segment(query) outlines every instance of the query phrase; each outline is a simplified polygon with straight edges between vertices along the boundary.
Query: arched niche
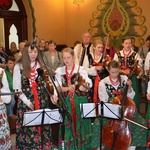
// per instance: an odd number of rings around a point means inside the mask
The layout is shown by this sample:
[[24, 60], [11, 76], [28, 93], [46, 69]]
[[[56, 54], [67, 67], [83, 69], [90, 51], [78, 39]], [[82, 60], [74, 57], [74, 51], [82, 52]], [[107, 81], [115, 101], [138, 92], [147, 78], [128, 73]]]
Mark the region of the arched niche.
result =
[[[10, 39], [10, 34], [12, 34], [12, 30], [11, 32], [12, 27], [15, 28], [16, 32], [15, 31], [17, 38], [18, 36], [18, 43], [15, 44], [17, 44], [22, 41], [25, 40], [27, 40], [27, 17], [24, 5], [22, 1], [23, 0], [10, 0], [6, 1], [7, 0], [2, 0], [1, 4], [4, 4], [0, 6], [0, 20], [1, 26], [2, 24], [4, 25], [0, 27], [2, 28], [0, 29], [4, 31], [0, 31], [0, 33], [3, 32], [4, 34], [4, 45], [5, 49], [9, 49], [9, 45], [10, 43], [12, 40], [12, 39], [11, 37]], [[16, 4], [18, 10], [11, 9], [13, 4], [15, 3], [15, 6]], [[13, 3], [13, 1], [15, 2]]]

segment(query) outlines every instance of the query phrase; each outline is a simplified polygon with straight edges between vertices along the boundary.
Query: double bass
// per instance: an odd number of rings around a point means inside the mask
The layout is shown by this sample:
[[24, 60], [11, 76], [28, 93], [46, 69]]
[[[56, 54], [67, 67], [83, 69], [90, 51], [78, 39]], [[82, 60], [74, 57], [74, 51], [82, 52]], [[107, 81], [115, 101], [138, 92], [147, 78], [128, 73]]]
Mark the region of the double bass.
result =
[[[113, 150], [128, 150], [126, 149], [130, 146], [132, 138], [130, 129], [129, 128], [129, 122], [124, 119], [125, 118], [132, 119], [134, 116], [136, 109], [136, 105], [134, 101], [130, 98], [127, 97], [128, 85], [126, 84], [123, 94], [123, 95], [116, 96], [116, 97], [112, 99], [111, 103], [114, 104], [120, 104], [121, 106], [121, 119], [117, 120], [111, 120], [103, 127], [102, 132], [102, 141], [103, 145]], [[129, 79], [131, 79], [133, 72], [136, 68], [134, 68], [131, 73], [129, 77]]]
[[[133, 123], [146, 129], [148, 129], [149, 128], [145, 126], [132, 120], [132, 119], [134, 116], [136, 109], [136, 105], [134, 101], [130, 98], [127, 97], [128, 85], [126, 84], [123, 95], [116, 96], [116, 97], [112, 99], [111, 103], [116, 104], [120, 104], [121, 106], [121, 116], [120, 120], [111, 120], [105, 125], [104, 126], [102, 130], [102, 144], [112, 150], [128, 150], [126, 149], [130, 146], [132, 138], [131, 132], [129, 128], [129, 122]], [[137, 63], [135, 60], [134, 66], [132, 69], [132, 70], [128, 77], [130, 79], [137, 69]]]

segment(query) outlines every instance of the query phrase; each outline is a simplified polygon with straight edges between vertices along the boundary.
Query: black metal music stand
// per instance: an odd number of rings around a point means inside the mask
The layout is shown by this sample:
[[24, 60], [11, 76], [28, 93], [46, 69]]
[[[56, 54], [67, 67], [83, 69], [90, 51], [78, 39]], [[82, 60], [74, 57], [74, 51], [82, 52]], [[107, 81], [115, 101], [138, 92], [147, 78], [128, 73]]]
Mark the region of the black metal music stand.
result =
[[[99, 103], [88, 103], [80, 104], [81, 111], [82, 113], [82, 117], [85, 118], [97, 117], [99, 118], [100, 126], [100, 150], [102, 150], [102, 132], [103, 122], [103, 118], [117, 119], [121, 119], [121, 106], [119, 105], [114, 104], [116, 105], [114, 105], [109, 103], [105, 103], [102, 101]], [[98, 112], [98, 117], [97, 114], [97, 110]], [[91, 108], [90, 106], [91, 104]]]
[[[47, 124], [51, 124], [58, 123], [62, 122], [62, 117], [58, 110], [59, 109], [52, 109], [54, 110], [48, 109], [41, 109], [39, 110], [27, 112], [24, 113], [23, 124], [23, 126], [41, 126], [42, 129], [43, 125]], [[41, 140], [42, 150], [43, 150], [43, 136], [41, 132]]]

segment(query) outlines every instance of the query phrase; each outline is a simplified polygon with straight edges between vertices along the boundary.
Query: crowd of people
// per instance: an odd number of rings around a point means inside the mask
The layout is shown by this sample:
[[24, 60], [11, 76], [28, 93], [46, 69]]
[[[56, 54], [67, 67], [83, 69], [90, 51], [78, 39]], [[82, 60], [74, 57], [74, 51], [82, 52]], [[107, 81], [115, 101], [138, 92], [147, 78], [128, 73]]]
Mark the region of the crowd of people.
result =
[[[60, 123], [58, 149], [72, 150], [109, 149], [118, 148], [118, 140], [122, 145], [126, 145], [125, 149], [131, 150], [137, 147], [150, 147], [150, 135], [148, 129], [150, 126], [150, 106], [148, 102], [145, 118], [139, 113], [140, 99], [143, 98], [148, 101], [150, 100], [150, 84], [149, 80], [150, 72], [150, 36], [147, 37], [143, 46], [139, 47], [135, 46], [135, 37], [122, 37], [122, 49], [118, 50], [111, 45], [111, 40], [108, 35], [102, 39], [97, 39], [92, 42], [92, 38], [89, 32], [82, 33], [82, 42], [78, 41], [73, 48], [66, 47], [61, 51], [57, 51], [57, 45], [55, 41], [51, 40], [47, 42], [41, 38], [39, 45], [26, 41], [19, 44], [17, 49], [16, 43], [12, 42], [9, 50], [5, 50], [2, 44], [0, 44], [0, 93], [1, 91], [0, 100], [0, 149], [12, 149], [8, 119], [16, 115], [16, 149], [40, 149], [44, 150], [53, 149], [53, 142], [51, 125], [37, 126], [23, 126], [24, 113], [41, 109], [50, 108], [51, 104], [55, 105], [65, 112], [66, 115], [63, 118], [63, 124]], [[109, 118], [100, 119], [102, 116], [97, 115], [97, 107], [100, 102], [118, 104], [124, 107], [122, 118], [116, 120]], [[85, 103], [94, 104], [96, 114], [94, 118], [82, 118], [81, 104]], [[45, 68], [48, 73], [47, 80], [45, 78]], [[49, 84], [44, 83], [48, 80]]]

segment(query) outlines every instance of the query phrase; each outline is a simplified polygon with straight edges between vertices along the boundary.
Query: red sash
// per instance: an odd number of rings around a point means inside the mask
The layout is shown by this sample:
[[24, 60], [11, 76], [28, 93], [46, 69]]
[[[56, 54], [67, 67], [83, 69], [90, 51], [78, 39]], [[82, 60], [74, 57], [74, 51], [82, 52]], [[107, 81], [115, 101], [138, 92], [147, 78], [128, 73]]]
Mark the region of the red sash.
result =
[[[98, 85], [100, 81], [101, 80], [99, 75], [99, 71], [97, 71], [97, 74], [94, 81], [94, 89], [93, 102], [96, 103], [100, 102], [100, 101], [98, 97]], [[96, 66], [103, 66], [101, 65], [103, 64], [99, 63], [94, 62], [93, 65]]]
[[[36, 111], [37, 110], [40, 109], [39, 102], [38, 94], [37, 89], [37, 83], [36, 82], [32, 82], [32, 86], [31, 90], [34, 96], [35, 106]], [[41, 128], [42, 127], [38, 126], [38, 133], [40, 136], [41, 132]]]
[[[73, 94], [70, 90], [68, 94], [69, 96], [70, 94], [70, 100], [72, 111], [72, 119], [74, 126], [74, 135], [76, 135], [76, 110], [75, 106], [74, 93]], [[66, 73], [67, 80], [68, 84], [68, 86], [71, 85], [71, 79], [73, 71], [74, 71], [75, 65], [73, 65], [72, 69], [70, 73], [70, 75], [67, 70], [67, 65], [65, 69]]]
[[72, 111], [72, 119], [74, 126], [74, 135], [76, 135], [76, 110], [75, 106], [74, 93], [73, 93], [69, 91], [68, 95], [69, 94], [70, 95], [70, 99]]
[[[37, 61], [35, 61], [35, 63], [31, 70], [30, 77], [30, 81], [32, 86], [31, 89], [32, 92], [34, 97], [35, 107], [36, 110], [40, 109], [40, 104], [38, 96], [37, 86], [38, 86], [36, 82], [35, 83], [35, 79], [37, 75], [36, 69], [35, 71], [37, 65]], [[38, 134], [41, 135], [41, 128], [42, 127], [38, 126]]]

